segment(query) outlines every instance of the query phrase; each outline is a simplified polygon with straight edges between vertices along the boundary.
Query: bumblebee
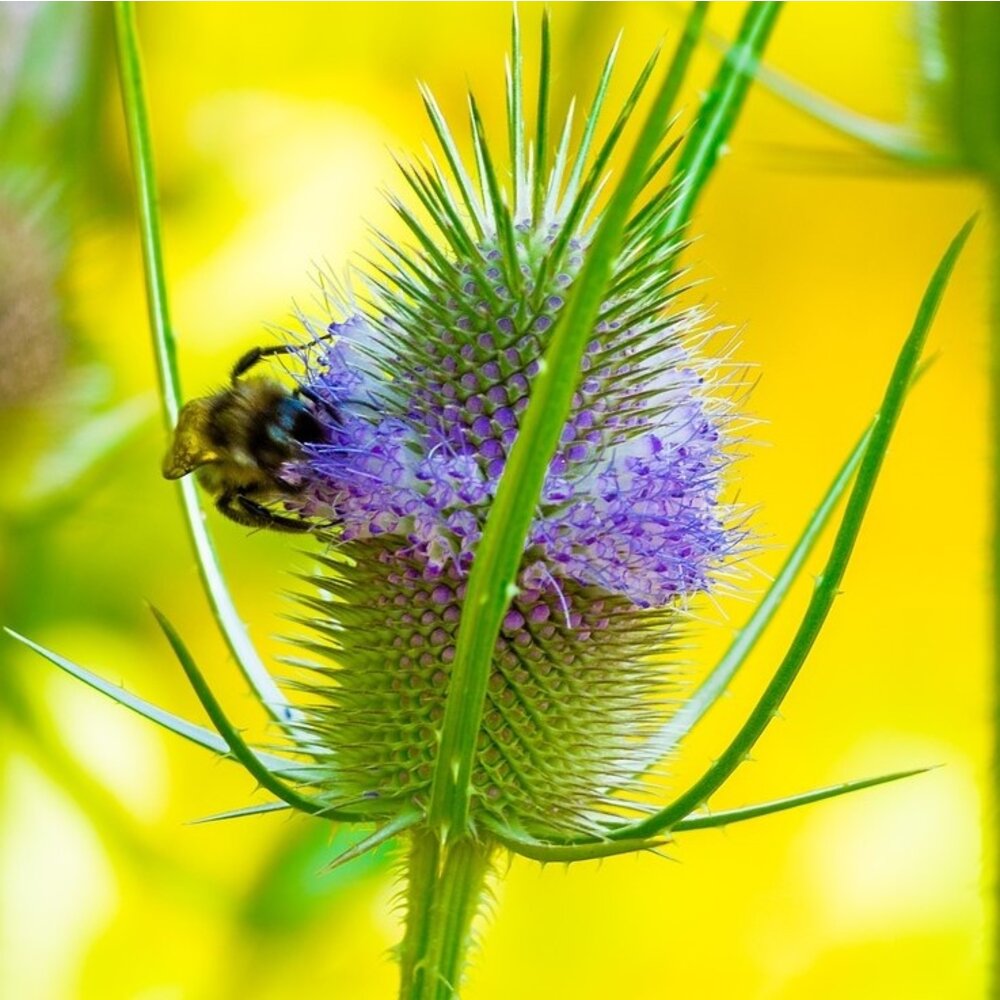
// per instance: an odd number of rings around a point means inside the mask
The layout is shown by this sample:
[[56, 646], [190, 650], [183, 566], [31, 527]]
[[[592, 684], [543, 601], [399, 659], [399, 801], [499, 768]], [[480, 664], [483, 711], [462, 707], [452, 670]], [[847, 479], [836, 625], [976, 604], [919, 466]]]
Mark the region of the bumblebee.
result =
[[277, 513], [265, 505], [297, 494], [300, 489], [280, 476], [284, 464], [300, 456], [302, 444], [320, 442], [325, 438], [315, 410], [316, 402], [306, 397], [302, 389], [291, 390], [270, 377], [242, 378], [264, 358], [293, 351], [289, 346], [251, 349], [237, 361], [231, 372], [229, 386], [209, 396], [193, 399], [183, 406], [161, 469], [165, 478], [175, 480], [195, 471], [200, 484], [215, 497], [216, 508], [229, 519], [244, 526], [299, 532], [312, 530], [314, 523]]

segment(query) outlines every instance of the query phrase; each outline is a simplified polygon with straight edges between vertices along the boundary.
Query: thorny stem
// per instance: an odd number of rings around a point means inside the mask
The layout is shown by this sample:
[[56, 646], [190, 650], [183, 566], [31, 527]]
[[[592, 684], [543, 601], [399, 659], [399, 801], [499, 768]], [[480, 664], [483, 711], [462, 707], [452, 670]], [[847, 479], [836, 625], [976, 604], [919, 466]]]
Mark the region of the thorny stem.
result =
[[489, 870], [490, 848], [467, 837], [442, 845], [434, 833], [427, 830], [414, 834], [408, 866], [407, 927], [401, 950], [401, 977], [400, 1000], [450, 1000], [457, 996], [469, 946], [472, 940], [471, 927], [482, 900], [485, 878]]
[[[182, 398], [176, 344], [170, 317], [161, 238], [158, 199], [152, 143], [134, 5], [130, 2], [114, 3], [115, 33], [124, 116], [133, 169], [149, 319], [158, 377], [163, 420], [168, 433], [174, 429]], [[199, 574], [215, 618], [232, 655], [262, 703], [280, 722], [292, 722], [297, 714], [267, 670], [248, 634], [231, 597], [208, 530], [195, 483], [188, 477], [177, 481], [187, 531], [195, 552]]]
[[[634, 198], [663, 135], [705, 17], [706, 3], [693, 7], [688, 24], [631, 156], [600, 223], [575, 295], [568, 304], [533, 390], [531, 401], [475, 555], [451, 675], [428, 812], [429, 833], [416, 837], [411, 858], [410, 910], [403, 950], [403, 981], [401, 1000], [448, 1000], [455, 995], [487, 861], [469, 838], [471, 780], [491, 658], [502, 618], [510, 601], [524, 544], [540, 492], [548, 457], [554, 452], [575, 383], [573, 375], [586, 341], [580, 335], [593, 321]], [[684, 181], [673, 225], [686, 224], [741, 110], [753, 66], [764, 49], [780, 9], [780, 3], [749, 4], [737, 41], [719, 73], [681, 162]]]
[[599, 223], [585, 262], [555, 329], [532, 388], [532, 394], [475, 553], [462, 612], [430, 796], [428, 821], [444, 840], [465, 835], [468, 829], [472, 774], [490, 667], [501, 622], [514, 594], [525, 545], [551, 457], [555, 453], [581, 372], [580, 363], [617, 257], [634, 200], [644, 185], [644, 178], [667, 129], [674, 104], [683, 83], [693, 47], [706, 13], [706, 5], [696, 4], [689, 19], [695, 28], [685, 33], [652, 104], [635, 146]]

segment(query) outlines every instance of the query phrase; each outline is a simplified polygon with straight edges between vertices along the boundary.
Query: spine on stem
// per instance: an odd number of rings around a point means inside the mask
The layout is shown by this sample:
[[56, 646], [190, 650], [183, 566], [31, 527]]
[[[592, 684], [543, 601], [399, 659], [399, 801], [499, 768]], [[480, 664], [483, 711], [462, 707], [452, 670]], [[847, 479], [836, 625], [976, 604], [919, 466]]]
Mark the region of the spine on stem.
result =
[[407, 901], [407, 929], [401, 948], [401, 977], [400, 1000], [450, 1000], [457, 995], [472, 936], [473, 921], [484, 899], [491, 852], [489, 845], [464, 837], [442, 845], [433, 831], [423, 830], [414, 835], [409, 858]]

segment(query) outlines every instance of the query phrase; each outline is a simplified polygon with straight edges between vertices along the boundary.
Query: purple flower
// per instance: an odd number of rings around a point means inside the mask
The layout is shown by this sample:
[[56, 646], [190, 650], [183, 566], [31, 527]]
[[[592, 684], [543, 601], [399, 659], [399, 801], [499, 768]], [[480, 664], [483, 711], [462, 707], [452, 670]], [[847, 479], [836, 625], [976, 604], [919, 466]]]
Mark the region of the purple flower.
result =
[[[394, 535], [402, 553], [438, 573], [454, 568], [465, 576], [517, 430], [545, 342], [522, 331], [557, 319], [562, 297], [550, 295], [544, 313], [526, 322], [500, 324], [490, 315], [482, 319], [494, 332], [472, 335], [429, 317], [419, 343], [405, 348], [397, 334], [392, 352], [383, 349], [378, 322], [359, 315], [328, 326], [337, 341], [314, 358], [304, 384], [310, 394], [328, 404], [317, 409], [326, 429], [326, 443], [311, 445], [289, 475], [303, 484], [302, 510], [335, 521], [345, 541]], [[522, 584], [541, 581], [546, 588], [559, 588], [561, 581], [598, 586], [641, 607], [663, 607], [708, 589], [713, 571], [740, 550], [744, 536], [731, 528], [732, 513], [721, 502], [726, 408], [705, 392], [705, 362], [695, 360], [683, 342], [691, 337], [692, 317], [685, 315], [669, 322], [651, 320], [596, 342], [559, 450], [551, 463], [537, 517], [531, 531]]]

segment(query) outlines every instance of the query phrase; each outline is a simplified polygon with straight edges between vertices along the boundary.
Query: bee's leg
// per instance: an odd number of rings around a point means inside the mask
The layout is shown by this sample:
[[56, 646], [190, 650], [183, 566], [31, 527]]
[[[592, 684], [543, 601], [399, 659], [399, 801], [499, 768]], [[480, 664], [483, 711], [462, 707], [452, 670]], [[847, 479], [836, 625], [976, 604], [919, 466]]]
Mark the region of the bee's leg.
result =
[[277, 530], [293, 532], [308, 532], [316, 526], [306, 520], [289, 517], [278, 514], [244, 496], [239, 496], [235, 498], [246, 519], [246, 523], [252, 523], [257, 526]]
[[263, 359], [274, 355], [288, 353], [295, 349], [290, 345], [277, 345], [273, 347], [255, 347], [249, 350], [236, 361], [230, 373], [231, 382], [235, 384], [239, 378]]
[[226, 492], [220, 495], [215, 504], [220, 513], [236, 523], [248, 527], [300, 532], [309, 531], [313, 526], [310, 522], [281, 516], [272, 512], [265, 507], [235, 492]]
[[248, 518], [252, 518], [263, 528], [272, 528], [276, 531], [312, 531], [316, 526], [310, 521], [306, 521], [301, 518], [289, 517], [279, 514], [246, 497], [237, 497], [240, 506]]
[[294, 391], [294, 395], [303, 397], [311, 402], [315, 407], [319, 407], [327, 413], [335, 424], [339, 425], [343, 423], [343, 418], [338, 408], [332, 403], [323, 399], [316, 393], [305, 386], [299, 385]]
[[281, 344], [264, 347], [256, 347], [249, 350], [236, 362], [231, 371], [231, 380], [234, 384], [239, 378], [263, 359], [280, 355], [302, 351], [312, 345], [332, 338], [335, 334], [327, 333], [304, 345]]
[[[295, 521], [290, 518], [283, 518], [296, 524], [304, 524], [305, 527], [293, 529], [289, 528], [285, 530], [315, 530], [319, 531], [328, 530], [336, 526], [337, 520], [314, 520], [306, 522]], [[276, 481], [284, 493], [291, 496], [305, 492], [306, 482], [290, 483], [277, 476]], [[265, 509], [265, 513], [272, 516], [277, 516], [280, 520], [280, 515], [273, 515]], [[250, 503], [244, 498], [240, 498], [245, 503]]]
[[252, 518], [238, 502], [239, 498], [237, 493], [226, 491], [219, 495], [216, 501], [216, 507], [219, 512], [236, 523], [248, 527], [257, 527], [261, 526], [258, 520]]

